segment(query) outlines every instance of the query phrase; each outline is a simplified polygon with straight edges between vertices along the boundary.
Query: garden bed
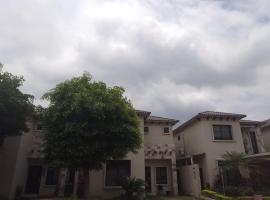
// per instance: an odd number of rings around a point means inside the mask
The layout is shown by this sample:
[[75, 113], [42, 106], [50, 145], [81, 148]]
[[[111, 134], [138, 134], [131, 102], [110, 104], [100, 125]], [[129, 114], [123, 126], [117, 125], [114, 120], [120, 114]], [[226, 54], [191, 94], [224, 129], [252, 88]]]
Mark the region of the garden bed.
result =
[[[216, 200], [253, 200], [253, 196], [244, 196], [232, 197], [226, 196], [224, 195], [211, 190], [203, 190], [202, 193], [202, 195]], [[262, 196], [262, 200], [270, 200], [270, 196]]]

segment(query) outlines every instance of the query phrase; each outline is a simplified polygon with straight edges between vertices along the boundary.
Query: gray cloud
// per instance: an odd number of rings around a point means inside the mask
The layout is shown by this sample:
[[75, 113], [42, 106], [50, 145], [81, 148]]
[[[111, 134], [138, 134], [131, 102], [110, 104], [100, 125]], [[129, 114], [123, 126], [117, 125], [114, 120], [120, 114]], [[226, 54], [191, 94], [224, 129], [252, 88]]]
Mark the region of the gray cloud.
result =
[[84, 70], [88, 71], [98, 80], [102, 80], [111, 85], [120, 85], [126, 88], [127, 94], [137, 108], [149, 110], [154, 114], [177, 118], [183, 121], [200, 111], [209, 110], [214, 110], [243, 113], [254, 119], [264, 119], [270, 117], [270, 109], [268, 105], [270, 100], [269, 86], [270, 68], [270, 37], [269, 11], [270, 5], [269, 0], [249, 1], [196, 0], [168, 1], [162, 0], [154, 1], [150, 0], [146, 1], [76, 1], [72, 0], [64, 1], [28, 1], [23, 4], [19, 1], [0, 2], [0, 60], [5, 64], [4, 69], [14, 73], [23, 75], [26, 80], [23, 90], [36, 96], [36, 103], [43, 103], [39, 99], [42, 94], [60, 82], [73, 76], [81, 74]]

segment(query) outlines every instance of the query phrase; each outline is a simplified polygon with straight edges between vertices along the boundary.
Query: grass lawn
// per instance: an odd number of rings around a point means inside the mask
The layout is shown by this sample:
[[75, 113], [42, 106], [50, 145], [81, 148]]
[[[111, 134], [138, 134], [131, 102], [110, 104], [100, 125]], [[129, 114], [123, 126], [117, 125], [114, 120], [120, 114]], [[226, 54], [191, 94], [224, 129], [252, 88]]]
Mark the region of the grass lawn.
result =
[[147, 200], [199, 200], [195, 198], [194, 197], [186, 196], [179, 196], [169, 197], [166, 196], [162, 197], [148, 197]]

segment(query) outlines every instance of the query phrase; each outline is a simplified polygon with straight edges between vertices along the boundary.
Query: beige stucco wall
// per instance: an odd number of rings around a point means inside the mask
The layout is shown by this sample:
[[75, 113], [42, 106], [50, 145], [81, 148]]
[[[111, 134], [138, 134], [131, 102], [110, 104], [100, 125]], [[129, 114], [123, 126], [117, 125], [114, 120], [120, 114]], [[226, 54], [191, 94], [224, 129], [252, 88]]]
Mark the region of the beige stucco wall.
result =
[[20, 188], [23, 192], [25, 186], [27, 174], [28, 165], [27, 160], [28, 153], [29, 153], [32, 146], [33, 136], [34, 132], [33, 131], [33, 126], [32, 122], [28, 122], [27, 125], [30, 131], [26, 133], [22, 133], [22, 135], [16, 136], [10, 136], [6, 137], [4, 144], [0, 149], [0, 189], [0, 196], [4, 196], [10, 199], [14, 199], [16, 190], [16, 188]]
[[242, 126], [241, 128], [243, 141], [244, 145], [245, 151], [247, 154], [254, 154], [254, 153], [250, 136], [250, 132], [255, 132], [256, 140], [256, 141], [258, 148], [259, 153], [261, 153], [265, 152], [264, 141], [262, 135], [261, 129], [258, 127], [250, 127]]
[[10, 198], [11, 193], [13, 180], [16, 167], [17, 156], [20, 142], [22, 136], [8, 136], [7, 138], [6, 136], [4, 143], [2, 147], [0, 147], [0, 193], [0, 197], [10, 199], [11, 197]]
[[270, 127], [267, 128], [263, 129], [262, 130], [262, 135], [264, 143], [265, 151], [270, 152]]
[[[144, 135], [144, 144], [158, 144], [162, 145], [167, 144], [174, 144], [173, 138], [172, 127], [171, 125], [161, 124], [154, 123], [156, 124], [154, 124], [146, 123], [143, 125], [149, 127], [149, 133]], [[169, 127], [169, 133], [165, 134], [163, 132], [164, 127]]]
[[[202, 119], [199, 121], [197, 121], [185, 129], [180, 133], [176, 134], [175, 137], [179, 134], [182, 134], [184, 141], [185, 154], [188, 155], [205, 153], [204, 160], [205, 161], [201, 161], [203, 170], [204, 179], [205, 183], [210, 184], [210, 186], [213, 186], [216, 174], [217, 174], [217, 160], [221, 159], [222, 155], [229, 151], [245, 152], [241, 133], [240, 124], [238, 120], [232, 121], [234, 120], [212, 120]], [[232, 126], [233, 141], [214, 141], [213, 136], [213, 124], [228, 125]]]
[[[204, 148], [206, 155], [208, 181], [211, 187], [212, 186], [214, 185], [215, 177], [218, 173], [217, 168], [217, 160], [222, 159], [222, 155], [226, 153], [227, 152], [235, 151], [244, 153], [245, 152], [244, 147], [240, 125], [239, 121], [235, 121], [229, 120], [228, 121], [222, 120], [214, 120], [216, 121], [210, 120], [202, 120], [201, 124], [202, 123], [204, 128], [203, 132], [204, 132], [205, 137], [204, 141], [206, 145], [205, 144]], [[231, 125], [232, 127], [233, 140], [231, 141], [214, 141], [213, 138], [213, 130], [212, 125], [215, 125], [213, 124], [218, 124]]]
[[150, 167], [151, 167], [151, 181], [152, 185], [151, 190], [152, 188], [152, 194], [158, 194], [158, 184], [156, 184], [156, 167], [166, 167], [167, 169], [167, 176], [168, 184], [164, 185], [163, 186], [163, 194], [165, 194], [167, 190], [168, 191], [172, 194], [173, 190], [172, 183], [172, 167], [171, 160], [161, 159], [154, 159], [150, 160], [146, 160], [145, 162], [145, 166]]
[[199, 166], [196, 164], [192, 165], [190, 165], [181, 167], [180, 172], [179, 170], [180, 180], [180, 185], [181, 193], [183, 194], [195, 196], [199, 197], [201, 193], [201, 186], [200, 181]]

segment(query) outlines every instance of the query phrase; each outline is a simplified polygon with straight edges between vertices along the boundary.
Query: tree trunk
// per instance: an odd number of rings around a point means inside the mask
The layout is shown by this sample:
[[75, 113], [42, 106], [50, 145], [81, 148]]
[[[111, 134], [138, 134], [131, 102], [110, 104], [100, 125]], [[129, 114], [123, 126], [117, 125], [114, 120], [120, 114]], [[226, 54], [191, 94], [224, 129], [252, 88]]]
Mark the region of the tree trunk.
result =
[[84, 169], [84, 200], [90, 200], [90, 173], [89, 169]]

